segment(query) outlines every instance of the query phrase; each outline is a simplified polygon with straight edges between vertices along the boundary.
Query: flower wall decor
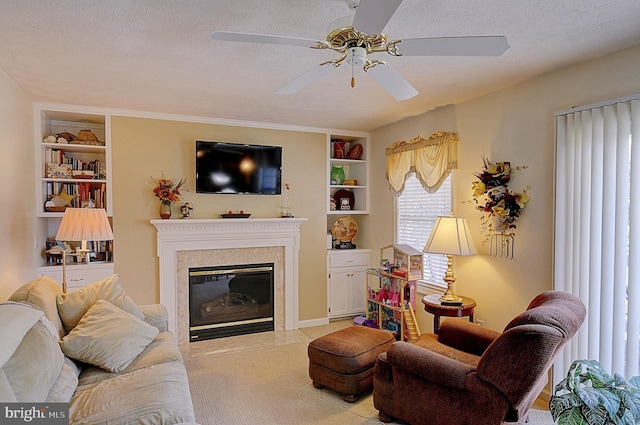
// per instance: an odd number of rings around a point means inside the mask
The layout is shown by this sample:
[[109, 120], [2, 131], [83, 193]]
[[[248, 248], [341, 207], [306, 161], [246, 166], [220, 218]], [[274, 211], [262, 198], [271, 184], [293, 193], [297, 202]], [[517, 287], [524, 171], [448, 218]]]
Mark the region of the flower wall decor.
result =
[[478, 179], [472, 183], [473, 191], [473, 199], [476, 205], [476, 209], [482, 212], [482, 230], [486, 236], [482, 243], [491, 242], [490, 254], [497, 256], [507, 256], [513, 258], [513, 250], [515, 239], [515, 234], [512, 230], [516, 228], [516, 222], [530, 198], [527, 192], [528, 186], [520, 192], [511, 191], [508, 187], [513, 172], [527, 168], [527, 166], [517, 166], [513, 169], [509, 161], [492, 163], [483, 155], [483, 171], [474, 174]]
[[173, 203], [179, 201], [181, 198], [181, 194], [180, 189], [185, 182], [185, 179], [180, 179], [177, 184], [172, 181], [174, 180], [163, 178], [152, 180], [157, 181], [157, 186], [153, 188], [153, 194], [161, 201], [160, 210], [160, 217], [164, 219], [171, 217], [171, 207]]

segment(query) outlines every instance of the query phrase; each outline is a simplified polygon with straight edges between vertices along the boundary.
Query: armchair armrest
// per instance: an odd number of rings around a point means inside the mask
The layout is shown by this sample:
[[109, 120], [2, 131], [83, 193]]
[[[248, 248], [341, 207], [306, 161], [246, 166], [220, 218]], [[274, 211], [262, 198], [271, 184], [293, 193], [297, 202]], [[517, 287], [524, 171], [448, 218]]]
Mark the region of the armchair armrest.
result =
[[165, 306], [160, 304], [153, 304], [149, 305], [140, 305], [139, 307], [144, 315], [145, 317], [144, 321], [158, 328], [162, 332], [168, 330], [168, 314], [167, 310]]
[[387, 352], [387, 361], [392, 367], [400, 369], [407, 373], [419, 376], [422, 378], [441, 385], [460, 389], [464, 389], [468, 375], [475, 371], [475, 367], [468, 365], [418, 346], [404, 342], [396, 342], [391, 346]]
[[455, 349], [476, 355], [481, 356], [486, 349], [501, 333], [463, 320], [444, 320], [439, 328], [438, 339], [439, 342]]

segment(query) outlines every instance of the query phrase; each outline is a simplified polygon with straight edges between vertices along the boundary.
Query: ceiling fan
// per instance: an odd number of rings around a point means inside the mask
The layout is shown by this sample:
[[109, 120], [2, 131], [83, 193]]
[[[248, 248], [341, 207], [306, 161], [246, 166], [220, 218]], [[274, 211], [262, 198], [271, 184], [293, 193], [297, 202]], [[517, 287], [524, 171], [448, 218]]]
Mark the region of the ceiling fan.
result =
[[[413, 97], [419, 93], [413, 86], [385, 61], [368, 58], [369, 55], [385, 52], [393, 56], [501, 56], [509, 47], [506, 37], [502, 36], [430, 37], [388, 41], [386, 35], [382, 32], [386, 25], [402, 2], [402, 0], [346, 0], [350, 7], [356, 10], [352, 23], [338, 24], [336, 29], [330, 31], [325, 41], [284, 36], [222, 31], [213, 33], [211, 37], [216, 40], [298, 46], [316, 49], [330, 49], [340, 54], [339, 58], [321, 63], [307, 71], [276, 92], [282, 95], [295, 93], [333, 68], [345, 62], [352, 66], [351, 87], [355, 85], [353, 69], [360, 66], [397, 100], [405, 100]], [[345, 21], [343, 17], [335, 22]]]

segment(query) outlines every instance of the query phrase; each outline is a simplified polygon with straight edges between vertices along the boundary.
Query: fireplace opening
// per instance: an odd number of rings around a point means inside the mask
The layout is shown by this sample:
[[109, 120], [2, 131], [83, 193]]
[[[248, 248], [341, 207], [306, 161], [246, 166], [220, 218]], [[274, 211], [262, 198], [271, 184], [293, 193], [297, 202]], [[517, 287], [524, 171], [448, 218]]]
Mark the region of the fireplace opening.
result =
[[190, 341], [195, 341], [274, 330], [274, 263], [261, 263], [257, 264], [189, 268], [189, 297]]

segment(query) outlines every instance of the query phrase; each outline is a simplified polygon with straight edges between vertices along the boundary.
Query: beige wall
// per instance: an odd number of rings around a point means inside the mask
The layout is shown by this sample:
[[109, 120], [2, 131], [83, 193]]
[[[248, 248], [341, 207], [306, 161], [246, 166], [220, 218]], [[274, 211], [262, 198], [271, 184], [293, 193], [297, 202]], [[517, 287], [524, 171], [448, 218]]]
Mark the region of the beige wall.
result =
[[[138, 118], [112, 117], [112, 128], [114, 226], [116, 271], [121, 277], [127, 291], [138, 303], [158, 302], [158, 260], [156, 256], [155, 229], [148, 221], [158, 218], [159, 201], [151, 193], [154, 184], [150, 177], [186, 178], [184, 199], [194, 204], [195, 218], [218, 218], [221, 212], [244, 210], [254, 218], [279, 216], [281, 212], [282, 196], [195, 194], [195, 140], [223, 141], [283, 146], [283, 180], [291, 183], [290, 205], [295, 216], [310, 219], [301, 226], [299, 305], [301, 320], [326, 317], [326, 262], [325, 258], [326, 212], [325, 194], [326, 164], [326, 136], [322, 134]], [[174, 206], [174, 218], [178, 218], [179, 208]]]
[[[426, 136], [437, 130], [456, 130], [459, 134], [459, 169], [454, 172], [454, 210], [456, 214], [467, 218], [480, 252], [479, 256], [455, 259], [457, 293], [473, 297], [478, 303], [476, 318], [484, 320], [487, 327], [501, 330], [512, 317], [522, 311], [536, 294], [552, 287], [554, 147], [554, 113], [571, 107], [640, 92], [637, 65], [640, 61], [640, 46], [633, 48], [584, 64], [548, 74], [539, 78], [450, 107], [438, 109], [419, 116], [410, 118], [373, 132], [376, 192], [372, 196], [373, 203], [381, 207], [372, 209], [370, 220], [376, 223], [390, 222], [393, 215], [393, 198], [388, 189], [379, 186], [383, 183], [379, 174], [383, 161], [383, 147], [397, 140], [412, 138], [419, 134]], [[490, 257], [488, 245], [481, 245], [480, 214], [470, 203], [472, 175], [482, 169], [482, 154], [494, 161], [510, 161], [514, 165], [527, 165], [529, 168], [514, 175], [509, 186], [516, 191], [528, 186], [531, 199], [518, 223], [514, 260]], [[422, 331], [432, 329], [432, 316], [421, 310], [418, 316]], [[388, 229], [376, 233], [375, 245], [384, 245], [392, 237]]]
[[33, 111], [31, 99], [0, 68], [0, 149], [5, 159], [0, 168], [0, 182], [2, 182], [2, 209], [0, 223], [0, 299], [5, 299], [20, 285], [35, 276], [39, 249], [35, 249], [35, 199], [33, 190], [35, 182], [33, 169], [34, 165], [33, 130]]

